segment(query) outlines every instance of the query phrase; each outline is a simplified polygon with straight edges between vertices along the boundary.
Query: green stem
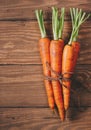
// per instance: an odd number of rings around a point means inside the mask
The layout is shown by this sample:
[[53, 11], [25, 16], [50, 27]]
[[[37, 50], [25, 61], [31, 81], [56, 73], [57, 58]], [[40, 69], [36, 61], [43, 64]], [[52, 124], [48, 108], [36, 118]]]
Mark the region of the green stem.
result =
[[59, 33], [58, 36], [59, 34], [59, 39], [62, 39], [63, 28], [64, 26], [64, 20], [65, 8], [62, 8], [61, 11], [61, 15], [59, 21]]
[[70, 11], [72, 22], [72, 31], [70, 39], [68, 44], [71, 45], [72, 43], [72, 41], [76, 41], [78, 36], [80, 25], [81, 27], [82, 23], [86, 21], [90, 16], [90, 14], [87, 15], [87, 17], [85, 12], [82, 12], [81, 8], [79, 11], [77, 7], [77, 9], [73, 8], [74, 9], [70, 9]]
[[43, 38], [47, 37], [44, 24], [43, 15], [43, 11], [41, 10], [36, 10], [35, 12], [38, 22], [41, 34], [42, 39]]
[[65, 10], [63, 7], [61, 10], [61, 14], [59, 19], [58, 16], [58, 9], [54, 7], [52, 7], [52, 24], [53, 34], [54, 40], [57, 40], [62, 38], [63, 29], [64, 23], [64, 16]]
[[52, 24], [53, 34], [54, 40], [58, 40], [58, 12], [57, 8], [53, 7], [52, 8]]

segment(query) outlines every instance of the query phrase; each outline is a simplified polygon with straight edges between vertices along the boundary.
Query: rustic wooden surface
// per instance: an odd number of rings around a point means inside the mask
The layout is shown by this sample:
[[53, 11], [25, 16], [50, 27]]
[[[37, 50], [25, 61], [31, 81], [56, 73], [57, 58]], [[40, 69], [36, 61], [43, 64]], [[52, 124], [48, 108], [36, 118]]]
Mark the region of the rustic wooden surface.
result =
[[0, 130], [90, 130], [91, 128], [91, 39], [91, 17], [82, 25], [79, 36], [79, 41], [81, 44], [81, 49], [78, 61], [73, 78], [74, 80], [73, 85], [73, 89], [78, 92], [80, 96], [81, 104], [80, 109], [78, 106], [78, 102], [75, 95], [73, 93], [72, 96], [70, 105], [70, 109], [67, 113], [66, 121], [63, 124], [60, 120], [57, 111], [54, 115], [51, 111], [48, 106], [46, 94], [43, 82], [43, 78], [42, 67], [39, 54], [38, 45], [38, 41], [40, 37], [40, 33], [34, 12], [35, 9], [42, 9], [45, 11], [44, 15], [47, 32], [50, 38], [52, 38], [51, 21], [51, 6], [56, 6], [60, 8], [62, 7], [66, 7], [65, 25], [64, 29], [63, 38], [66, 39], [64, 43], [67, 43], [71, 32], [71, 22], [69, 14], [69, 7], [76, 7], [81, 8], [88, 13], [91, 13], [91, 0], [76, 0], [76, 2], [73, 0], [39, 0], [37, 3], [37, 0], [0, 0]]

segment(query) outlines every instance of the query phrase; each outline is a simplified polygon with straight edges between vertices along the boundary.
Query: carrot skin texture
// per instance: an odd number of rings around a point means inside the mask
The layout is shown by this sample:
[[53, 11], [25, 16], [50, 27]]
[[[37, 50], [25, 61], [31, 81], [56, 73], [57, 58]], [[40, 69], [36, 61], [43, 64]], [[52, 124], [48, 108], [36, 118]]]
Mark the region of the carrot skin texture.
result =
[[[51, 68], [58, 73], [61, 74], [62, 68], [62, 55], [64, 44], [63, 40], [55, 41], [57, 40], [52, 40], [50, 44], [50, 54], [51, 64]], [[54, 94], [55, 102], [57, 106], [61, 120], [63, 121], [64, 119], [64, 105], [63, 101], [62, 88], [61, 83], [60, 85], [59, 81], [54, 81], [53, 79], [52, 83], [53, 89]], [[51, 71], [51, 76], [55, 78], [57, 77], [57, 75]]]
[[80, 46], [79, 42], [72, 42], [72, 46], [74, 49], [74, 61], [73, 70], [74, 70], [76, 65], [79, 53], [80, 49]]
[[[74, 50], [72, 46], [68, 45], [67, 44], [64, 48], [63, 52], [62, 63], [62, 74], [66, 73], [67, 72], [73, 72], [73, 66], [74, 62], [73, 64], [74, 60]], [[65, 88], [62, 84], [63, 91], [64, 105], [65, 110], [67, 110], [69, 107], [70, 97], [70, 93], [71, 81], [70, 80], [68, 81], [63, 81], [63, 84], [67, 86], [67, 88]], [[65, 74], [64, 77], [66, 78], [70, 78], [71, 76], [71, 74]]]
[[[47, 38], [41, 38], [39, 41], [39, 47], [41, 59], [43, 67], [43, 72], [44, 76], [51, 76], [51, 74], [50, 69], [49, 71], [46, 65], [46, 63], [47, 61], [50, 65], [50, 40]], [[54, 98], [52, 85], [51, 81], [45, 80], [44, 81], [45, 86], [48, 99], [49, 107], [52, 109], [54, 109]]]

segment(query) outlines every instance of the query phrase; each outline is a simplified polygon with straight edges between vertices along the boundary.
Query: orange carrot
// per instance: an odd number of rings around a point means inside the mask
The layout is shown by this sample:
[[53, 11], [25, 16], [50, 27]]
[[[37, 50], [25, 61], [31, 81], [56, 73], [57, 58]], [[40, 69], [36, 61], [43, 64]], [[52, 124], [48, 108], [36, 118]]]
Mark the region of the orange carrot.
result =
[[[58, 22], [58, 11], [57, 9], [53, 7], [52, 10], [53, 11], [52, 14], [52, 26], [53, 30], [54, 40], [51, 41], [50, 46], [50, 51], [51, 67], [52, 69], [59, 74], [61, 74], [62, 68], [62, 51], [63, 53], [64, 42], [59, 35], [59, 34], [62, 35], [62, 29], [63, 29], [61, 26], [61, 30], [58, 34], [57, 32], [58, 32], [60, 28]], [[60, 117], [63, 122], [64, 119], [64, 107], [63, 98], [62, 91], [62, 87], [59, 81], [56, 81], [52, 80], [52, 83], [54, 95], [55, 100], [59, 113]], [[51, 72], [51, 76], [54, 78], [57, 78], [57, 75], [55, 73]], [[64, 9], [61, 10], [64, 12]], [[61, 20], [63, 20], [62, 18], [64, 17], [62, 17]], [[60, 37], [60, 41], [59, 39]]]
[[[70, 9], [72, 21], [72, 31], [69, 43], [64, 47], [62, 61], [62, 75], [63, 73], [64, 75], [64, 78], [70, 78], [71, 76], [70, 72], [73, 72], [76, 64], [80, 48], [80, 46], [78, 42], [76, 42], [77, 40], [79, 28], [80, 26], [90, 15], [89, 14], [86, 18], [86, 13], [82, 13], [82, 12], [81, 8], [79, 11], [77, 7], [77, 9], [72, 8], [74, 9]], [[65, 110], [67, 110], [69, 107], [70, 97], [70, 93], [71, 81], [69, 80], [64, 80], [63, 83], [64, 84], [62, 87], [63, 89], [64, 105]], [[66, 88], [65, 88], [64, 85], [66, 86], [68, 87]], [[66, 73], [65, 75], [64, 73]]]
[[[71, 73], [70, 75], [69, 72], [73, 72], [74, 57], [74, 51], [72, 46], [68, 45], [67, 44], [64, 48], [63, 52], [62, 63], [62, 73], [64, 78], [70, 78], [71, 77]], [[64, 102], [64, 106], [65, 110], [67, 110], [69, 106], [70, 96], [70, 91], [71, 81], [70, 80], [68, 81], [69, 80], [65, 81], [67, 80], [63, 81], [63, 84], [67, 86], [67, 88], [66, 88], [63, 86], [62, 85], [63, 90]], [[69, 74], [66, 74], [67, 73]]]
[[[62, 74], [63, 72], [64, 76], [66, 78], [70, 78], [71, 76], [71, 74], [69, 72], [74, 72], [74, 70], [77, 60], [80, 49], [80, 44], [77, 42], [72, 42], [72, 43], [71, 47], [70, 45], [66, 45], [64, 48], [63, 54], [62, 67]], [[64, 106], [66, 111], [69, 107], [70, 97], [70, 90], [71, 84], [71, 80], [68, 81], [63, 81], [63, 84], [68, 87], [68, 89], [63, 86], [64, 101]], [[64, 73], [66, 73], [67, 71], [68, 73], [69, 74], [64, 74]]]
[[[37, 11], [39, 10], [36, 10], [36, 15], [39, 25], [41, 33], [41, 37], [42, 37], [39, 41], [39, 47], [41, 59], [43, 67], [43, 72], [44, 76], [51, 76], [51, 73], [49, 69], [47, 68], [46, 63], [47, 61], [50, 65], [50, 39], [48, 38], [47, 37], [43, 21], [43, 11], [41, 10]], [[51, 109], [54, 109], [54, 98], [52, 86], [51, 81], [49, 81], [45, 79], [44, 81], [47, 94], [48, 98], [49, 105]]]
[[[64, 42], [62, 41], [60, 41], [52, 40], [50, 46], [50, 52], [51, 64], [51, 68], [58, 73], [61, 74], [62, 67], [61, 66], [62, 60], [62, 56], [63, 46]], [[59, 113], [60, 117], [63, 122], [64, 119], [64, 106], [63, 101], [62, 88], [60, 83], [58, 82], [60, 81], [54, 81], [53, 79], [52, 83], [54, 95], [55, 100]], [[57, 78], [57, 75], [55, 73], [51, 72], [51, 75], [53, 78]]]

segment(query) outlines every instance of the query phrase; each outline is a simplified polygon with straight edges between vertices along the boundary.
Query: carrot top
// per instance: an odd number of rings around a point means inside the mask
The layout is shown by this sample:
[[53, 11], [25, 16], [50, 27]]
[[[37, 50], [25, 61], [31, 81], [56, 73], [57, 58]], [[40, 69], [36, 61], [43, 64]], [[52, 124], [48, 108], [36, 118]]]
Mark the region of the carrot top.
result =
[[65, 9], [63, 8], [61, 8], [61, 14], [59, 19], [58, 14], [58, 9], [54, 7], [52, 7], [52, 24], [53, 34], [54, 40], [57, 40], [62, 38], [62, 35], [64, 23], [64, 17]]
[[46, 30], [45, 29], [43, 16], [43, 11], [41, 10], [36, 10], [35, 12], [38, 22], [41, 34], [42, 39], [43, 38], [47, 37]]
[[85, 22], [90, 16], [90, 15], [89, 13], [86, 17], [86, 12], [82, 12], [82, 9], [78, 10], [78, 7], [77, 9], [73, 8], [70, 8], [70, 12], [72, 21], [72, 31], [70, 39], [68, 44], [71, 45], [73, 41], [77, 41], [77, 40], [79, 29], [83, 22]]

